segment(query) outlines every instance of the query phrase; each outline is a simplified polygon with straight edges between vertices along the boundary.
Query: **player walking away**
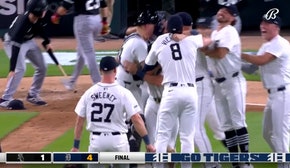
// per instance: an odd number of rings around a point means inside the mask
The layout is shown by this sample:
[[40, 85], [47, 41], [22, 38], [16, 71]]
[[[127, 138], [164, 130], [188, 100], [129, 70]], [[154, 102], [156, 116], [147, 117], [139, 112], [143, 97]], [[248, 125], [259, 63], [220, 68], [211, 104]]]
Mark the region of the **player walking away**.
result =
[[[290, 90], [289, 86], [290, 82], [290, 45], [287, 40], [279, 35], [281, 23], [281, 19], [278, 15], [279, 10], [277, 8], [273, 8], [266, 13], [263, 17], [260, 26], [261, 36], [266, 42], [261, 46], [256, 55], [242, 54], [242, 58], [248, 62], [260, 66], [261, 77], [264, 87], [268, 92], [268, 101], [264, 110], [263, 129], [263, 136], [264, 138], [271, 148], [273, 152], [289, 153], [289, 142], [290, 134], [289, 136], [290, 114]], [[278, 168], [283, 168], [290, 167], [289, 163], [278, 163]]]
[[[217, 13], [217, 18], [219, 25], [217, 29], [212, 32], [211, 38], [214, 43], [214, 46], [210, 48], [203, 48], [202, 50], [206, 56], [210, 56], [208, 60], [210, 65], [209, 67], [215, 79], [214, 85], [216, 109], [222, 125], [222, 128], [225, 133], [226, 139], [225, 139], [229, 152], [249, 152], [249, 140], [246, 122], [245, 121], [245, 109], [246, 87], [246, 81], [241, 71], [241, 66], [242, 62], [240, 57], [241, 51], [241, 44], [239, 35], [236, 29], [231, 25], [235, 19], [236, 8], [229, 6], [223, 6]], [[232, 163], [235, 168], [246, 167], [253, 167], [248, 163], [242, 164]]]
[[[182, 30], [183, 24], [181, 18], [177, 15], [172, 15], [168, 21], [167, 29], [169, 33], [160, 36], [153, 42], [152, 47], [147, 57], [146, 56], [144, 71], [152, 70], [157, 61], [161, 65], [163, 74], [163, 79], [162, 83], [164, 87], [160, 104], [157, 121], [156, 148], [156, 153], [166, 153], [168, 144], [175, 124], [179, 120], [179, 131], [181, 143], [181, 152], [188, 153], [194, 153], [194, 145], [193, 141], [195, 132], [195, 123], [198, 116], [197, 95], [195, 84], [195, 70], [196, 52], [197, 48], [203, 46], [203, 41], [202, 36], [186, 36], [182, 34]], [[187, 163], [180, 165], [183, 167], [191, 167], [191, 164]], [[157, 164], [156, 167], [163, 167], [163, 164]]]
[[33, 81], [27, 96], [26, 100], [31, 103], [35, 105], [46, 105], [47, 103], [41, 99], [39, 95], [46, 73], [46, 65], [40, 49], [32, 38], [39, 35], [44, 39], [43, 43], [46, 47], [46, 49], [50, 49], [50, 41], [44, 32], [44, 24], [42, 19], [46, 12], [47, 5], [46, 0], [29, 0], [27, 3], [27, 11], [23, 14], [18, 15], [14, 20], [10, 26], [8, 32], [4, 36], [4, 49], [7, 55], [10, 59], [10, 67], [8, 76], [8, 80], [5, 91], [0, 100], [0, 106], [6, 108], [7, 108], [9, 102], [13, 100], [13, 96], [17, 89], [24, 75], [26, 69], [26, 65], [25, 58], [26, 58], [31, 62], [35, 69], [35, 72], [33, 77]]
[[[101, 58], [100, 65], [100, 69], [102, 76], [101, 81], [90, 88], [82, 95], [75, 109], [78, 116], [77, 117], [75, 129], [74, 145], [71, 151], [79, 151], [79, 145], [85, 119], [87, 123], [86, 129], [90, 132], [90, 139], [89, 152], [129, 152], [129, 145], [126, 133], [128, 130], [125, 120], [130, 119], [139, 135], [142, 137], [146, 145], [147, 151], [152, 152], [156, 151], [150, 143], [144, 123], [140, 115], [141, 109], [136, 100], [130, 91], [115, 82], [116, 71], [118, 64], [114, 58], [109, 56]], [[100, 165], [89, 164], [88, 168], [97, 167]], [[121, 167], [129, 167], [129, 165], [122, 164]]]
[[[86, 64], [90, 72], [91, 79], [94, 84], [100, 81], [100, 75], [96, 59], [94, 45], [94, 36], [101, 33], [104, 34], [108, 31], [107, 16], [106, 18], [107, 10], [107, 6], [105, 0], [95, 1], [97, 0], [63, 0], [62, 5], [58, 8], [56, 12], [52, 17], [52, 23], [58, 23], [60, 19], [60, 16], [65, 15], [69, 9], [73, 6], [75, 15], [74, 20], [73, 28], [75, 37], [77, 41], [77, 62], [74, 68], [74, 71], [72, 75], [69, 80], [63, 81], [64, 85], [67, 90], [73, 90], [76, 82], [86, 62]], [[103, 16], [101, 19], [101, 15]]]

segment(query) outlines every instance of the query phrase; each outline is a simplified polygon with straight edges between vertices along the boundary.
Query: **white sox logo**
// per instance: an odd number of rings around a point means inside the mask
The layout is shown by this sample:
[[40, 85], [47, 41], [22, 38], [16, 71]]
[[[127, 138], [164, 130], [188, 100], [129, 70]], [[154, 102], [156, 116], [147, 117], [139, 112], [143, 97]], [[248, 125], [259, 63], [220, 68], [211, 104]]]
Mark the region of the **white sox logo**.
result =
[[276, 19], [278, 12], [279, 14], [279, 9], [275, 8], [270, 9], [265, 15], [264, 18], [268, 20], [275, 19]]

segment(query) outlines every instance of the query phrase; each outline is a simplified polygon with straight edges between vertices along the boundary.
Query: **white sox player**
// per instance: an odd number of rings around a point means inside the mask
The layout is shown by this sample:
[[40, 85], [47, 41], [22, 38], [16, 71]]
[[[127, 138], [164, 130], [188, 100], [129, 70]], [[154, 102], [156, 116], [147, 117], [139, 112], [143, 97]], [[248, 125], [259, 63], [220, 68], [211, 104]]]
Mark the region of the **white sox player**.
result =
[[[290, 46], [289, 41], [279, 35], [281, 23], [281, 19], [278, 15], [279, 11], [277, 8], [273, 8], [266, 13], [263, 17], [260, 26], [261, 36], [266, 41], [260, 48], [256, 55], [242, 54], [243, 59], [249, 62], [260, 66], [260, 71], [261, 77], [264, 87], [268, 92], [268, 101], [264, 110], [263, 129], [263, 136], [264, 138], [271, 148], [273, 152], [278, 152], [289, 153], [289, 142], [290, 136], [289, 132], [290, 118], [290, 86], [289, 88], [290, 80]], [[289, 163], [279, 163], [278, 168], [288, 168], [290, 167]]]
[[50, 42], [49, 38], [45, 34], [44, 28], [46, 24], [42, 18], [44, 17], [47, 9], [47, 4], [46, 0], [29, 0], [27, 3], [27, 11], [24, 13], [17, 16], [11, 24], [7, 33], [5, 33], [4, 38], [3, 46], [7, 55], [10, 60], [10, 66], [8, 78], [6, 88], [0, 100], [0, 107], [7, 108], [15, 93], [25, 73], [26, 68], [26, 64], [25, 60], [26, 58], [34, 65], [35, 71], [32, 84], [29, 90], [29, 92], [26, 98], [27, 101], [35, 105], [48, 105], [40, 96], [41, 87], [42, 87], [46, 73], [46, 65], [44, 59], [42, 55], [41, 50], [33, 39], [34, 37], [39, 36], [44, 39], [43, 44], [45, 44], [46, 49], [50, 48]]
[[[202, 51], [211, 59], [208, 59], [215, 81], [214, 85], [216, 109], [222, 125], [222, 128], [225, 133], [226, 138], [225, 140], [229, 152], [249, 152], [249, 140], [246, 122], [245, 121], [245, 110], [246, 88], [246, 81], [241, 72], [241, 66], [242, 62], [240, 57], [241, 51], [241, 44], [239, 35], [236, 29], [231, 25], [235, 19], [236, 8], [229, 6], [223, 6], [217, 13], [217, 18], [219, 25], [217, 29], [212, 32], [211, 36], [212, 40], [215, 44], [212, 48], [204, 48]], [[248, 163], [232, 163], [234, 167], [238, 168], [243, 167], [253, 167]]]
[[[151, 70], [157, 62], [161, 65], [163, 74], [163, 79], [162, 83], [164, 87], [157, 118], [157, 131], [155, 144], [157, 153], [164, 153], [167, 151], [167, 147], [174, 127], [178, 119], [179, 125], [179, 132], [181, 143], [181, 152], [190, 153], [194, 152], [194, 145], [193, 141], [195, 132], [195, 123], [198, 116], [197, 95], [195, 84], [195, 73], [196, 49], [203, 46], [203, 40], [201, 36], [186, 36], [182, 34], [183, 23], [179, 15], [173, 15], [168, 19], [167, 29], [169, 33], [160, 36], [155, 40], [147, 57], [146, 56], [144, 71]], [[180, 165], [183, 167], [191, 167], [191, 164], [185, 163]], [[157, 164], [156, 167], [163, 167], [163, 164]]]
[[[154, 147], [150, 143], [150, 142], [145, 125], [139, 113], [140, 113], [141, 109], [131, 92], [118, 84], [115, 80], [116, 68], [118, 64], [114, 57], [106, 56], [101, 59], [100, 64], [100, 71], [102, 76], [101, 81], [90, 88], [84, 93], [77, 104], [75, 111], [77, 115], [75, 130], [75, 136], [74, 145], [71, 151], [79, 151], [79, 145], [84, 123], [87, 121], [86, 129], [90, 132], [90, 137], [89, 152], [129, 152], [129, 145], [127, 135], [128, 128], [125, 122], [127, 119], [131, 119], [134, 125], [136, 130], [144, 140], [147, 150], [151, 152], [155, 151]], [[101, 166], [97, 164], [89, 164], [88, 168], [99, 167]], [[130, 167], [126, 163], [119, 166], [122, 167]]]

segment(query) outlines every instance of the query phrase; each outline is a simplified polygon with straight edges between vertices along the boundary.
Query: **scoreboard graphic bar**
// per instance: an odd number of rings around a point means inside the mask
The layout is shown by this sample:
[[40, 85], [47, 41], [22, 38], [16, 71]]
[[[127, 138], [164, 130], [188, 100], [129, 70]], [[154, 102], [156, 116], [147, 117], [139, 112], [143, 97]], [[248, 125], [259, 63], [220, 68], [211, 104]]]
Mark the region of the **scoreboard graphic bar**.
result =
[[21, 152], [23, 153], [15, 152], [8, 152], [10, 153], [6, 153], [6, 163], [9, 164], [51, 164], [52, 162], [52, 157], [51, 152], [34, 153], [28, 152]]
[[133, 163], [137, 164], [158, 163], [211, 163], [215, 162], [224, 163], [240, 162], [261, 163], [290, 163], [290, 153], [157, 153], [135, 152], [69, 152], [9, 152], [5, 153], [0, 153], [0, 163], [13, 164], [71, 164], [69, 163], [78, 164], [107, 164], [111, 163], [116, 164], [129, 164]]
[[99, 156], [98, 152], [93, 153], [89, 153], [73, 152], [66, 152], [68, 153], [60, 152], [54, 152], [53, 155], [53, 163], [57, 164], [76, 163], [83, 163], [88, 164], [93, 163], [97, 164], [99, 161]]

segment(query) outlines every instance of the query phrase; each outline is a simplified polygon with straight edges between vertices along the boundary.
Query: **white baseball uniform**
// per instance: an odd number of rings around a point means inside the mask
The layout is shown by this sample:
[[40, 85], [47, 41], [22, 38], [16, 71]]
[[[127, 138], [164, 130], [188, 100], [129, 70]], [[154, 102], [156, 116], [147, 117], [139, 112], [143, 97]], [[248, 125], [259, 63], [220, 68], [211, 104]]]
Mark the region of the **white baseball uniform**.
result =
[[140, 63], [144, 61], [148, 53], [148, 44], [139, 34], [135, 33], [133, 33], [126, 38], [123, 45], [118, 54], [119, 60], [121, 64], [117, 69], [116, 79], [119, 83], [119, 84], [128, 89], [132, 92], [134, 96], [137, 100], [141, 108], [145, 107], [144, 106], [142, 100], [142, 92], [140, 88], [140, 85], [144, 82], [140, 79], [134, 79], [132, 74], [126, 72], [122, 65], [122, 63], [123, 65], [125, 60], [131, 62], [135, 62]]
[[[157, 61], [161, 65], [163, 74], [163, 83], [164, 89], [163, 91], [157, 118], [157, 131], [155, 144], [157, 153], [165, 153], [175, 124], [179, 120], [179, 132], [181, 144], [181, 152], [190, 153], [194, 152], [194, 145], [193, 141], [195, 132], [195, 122], [198, 117], [197, 94], [195, 83], [195, 77], [196, 53], [198, 48], [203, 46], [203, 41], [201, 35], [195, 36], [189, 36], [178, 42], [171, 39], [172, 34], [167, 33], [158, 37], [153, 44], [151, 49], [145, 61], [145, 64], [150, 65], [155, 65]], [[191, 164], [181, 164], [182, 167], [191, 167]], [[163, 164], [159, 164], [155, 166], [163, 167]]]
[[240, 38], [236, 30], [233, 26], [229, 25], [218, 31], [214, 30], [212, 33], [211, 37], [218, 47], [226, 47], [229, 51], [224, 58], [220, 59], [209, 57], [209, 68], [213, 75], [215, 79], [215, 96], [217, 112], [221, 122], [223, 131], [239, 129], [239, 128], [246, 127], [245, 116], [245, 109], [246, 87], [246, 81], [241, 72], [241, 47]]
[[[148, 135], [150, 139], [150, 142], [154, 143], [156, 138], [156, 128], [158, 111], [160, 106], [161, 98], [162, 98], [163, 86], [156, 86], [151, 84], [147, 84], [148, 86], [149, 98], [148, 96], [147, 102], [145, 106], [144, 114], [146, 123], [146, 127], [148, 132]], [[178, 122], [174, 125], [173, 129], [168, 145], [171, 149], [175, 149], [175, 145], [176, 139], [178, 132]]]
[[257, 55], [261, 55], [265, 53], [269, 53], [275, 56], [277, 58], [272, 61], [260, 67], [261, 77], [264, 87], [269, 91], [268, 100], [266, 106], [264, 110], [263, 131], [263, 135], [265, 139], [270, 146], [273, 152], [282, 152], [289, 153], [289, 143], [290, 137], [289, 133], [290, 127], [290, 86], [289, 88], [290, 80], [290, 45], [288, 41], [279, 35], [278, 35], [271, 40], [267, 42], [262, 45], [257, 54]]
[[[228, 53], [222, 58], [217, 58], [211, 57], [208, 59], [210, 64], [211, 71], [215, 79], [214, 82], [214, 91], [217, 114], [218, 114], [221, 125], [221, 127], [225, 134], [225, 142], [229, 152], [249, 152], [249, 137], [247, 127], [245, 120], [246, 94], [246, 81], [241, 71], [241, 67], [242, 63], [241, 58], [241, 44], [239, 35], [236, 29], [232, 25], [228, 25], [217, 31], [218, 30], [214, 30], [210, 36], [215, 43], [215, 47], [228, 49]], [[250, 163], [238, 163], [234, 162], [231, 164], [235, 167], [239, 165], [241, 167], [245, 165], [251, 167]]]
[[[141, 109], [136, 100], [130, 91], [125, 88], [121, 86], [116, 82], [112, 84], [106, 84], [100, 82], [94, 85], [83, 94], [76, 107], [75, 112], [80, 116], [86, 118], [87, 124], [86, 128], [90, 133], [90, 139], [89, 152], [129, 152], [129, 145], [126, 133], [128, 132], [128, 128], [125, 121], [135, 114], [141, 111]], [[89, 167], [101, 167], [104, 165], [97, 165], [89, 164]], [[129, 167], [129, 165], [122, 165], [125, 167]]]
[[[212, 147], [211, 145], [205, 129], [205, 121], [208, 116], [209, 113], [216, 113], [215, 107], [213, 108], [212, 104], [214, 104], [214, 92], [212, 80], [208, 73], [206, 57], [205, 55], [198, 51], [197, 53], [195, 72], [196, 70], [196, 82], [198, 97], [198, 101], [199, 117], [196, 123], [196, 129], [195, 138], [194, 140], [195, 144], [199, 150], [199, 152], [205, 153], [209, 153], [212, 152]], [[216, 118], [211, 118], [211, 120], [215, 120], [214, 123], [218, 125], [213, 126], [218, 128], [214, 129], [216, 130], [220, 130], [221, 125], [217, 116], [214, 117]], [[205, 166], [208, 167], [212, 167], [216, 166], [216, 163], [206, 163]], [[220, 133], [216, 133], [219, 134], [225, 134], [222, 132]]]

